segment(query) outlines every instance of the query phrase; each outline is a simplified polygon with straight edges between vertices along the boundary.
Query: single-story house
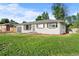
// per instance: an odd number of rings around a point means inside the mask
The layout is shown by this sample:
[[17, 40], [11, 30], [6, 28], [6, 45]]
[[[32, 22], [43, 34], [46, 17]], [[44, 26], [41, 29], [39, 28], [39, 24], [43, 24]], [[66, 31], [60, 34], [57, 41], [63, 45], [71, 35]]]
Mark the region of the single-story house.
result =
[[14, 25], [13, 27], [13, 25], [9, 23], [4, 23], [6, 24], [0, 24], [0, 33], [3, 32], [16, 32], [16, 29]]
[[17, 24], [16, 27], [16, 32], [21, 33], [35, 33], [48, 34], [62, 34], [66, 33], [66, 26], [64, 20], [41, 20], [41, 21], [27, 22], [28, 23]]

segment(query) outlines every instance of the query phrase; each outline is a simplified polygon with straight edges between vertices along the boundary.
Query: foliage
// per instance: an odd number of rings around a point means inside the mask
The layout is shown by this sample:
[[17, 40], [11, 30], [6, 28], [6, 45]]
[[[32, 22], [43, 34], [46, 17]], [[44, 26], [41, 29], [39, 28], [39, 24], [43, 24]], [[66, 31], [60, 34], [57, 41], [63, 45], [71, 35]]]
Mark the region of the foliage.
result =
[[36, 21], [41, 20], [45, 20], [49, 19], [49, 16], [47, 12], [43, 12], [41, 16], [40, 14], [36, 19]]
[[73, 24], [74, 23], [78, 20], [79, 20], [79, 13], [76, 14], [78, 15], [67, 16], [66, 19], [67, 20], [69, 24]]
[[75, 28], [79, 28], [79, 20], [76, 20], [74, 24], [73, 22], [73, 27]]
[[72, 24], [72, 20], [71, 16], [68, 16], [65, 18], [67, 22], [65, 23], [69, 24]]
[[52, 10], [53, 14], [57, 20], [65, 20], [66, 14], [67, 16], [65, 5], [61, 3], [56, 3], [52, 6]]
[[11, 19], [10, 22], [9, 22], [11, 27], [14, 27], [16, 23], [17, 25], [18, 23], [17, 22]]
[[9, 23], [9, 19], [7, 18], [2, 18], [1, 21], [2, 24], [7, 23]]
[[69, 35], [68, 33], [68, 35], [58, 36], [44, 35], [37, 35], [23, 34], [13, 34], [9, 33], [11, 34], [0, 34], [0, 38], [1, 36], [0, 41], [0, 55], [3, 56], [59, 56], [57, 55], [64, 56], [64, 55], [67, 56], [74, 55], [75, 56], [79, 55], [79, 34], [73, 34]]
[[72, 19], [72, 23], [73, 23], [77, 20], [77, 16], [76, 15], [72, 15], [71, 17]]
[[66, 19], [69, 23], [70, 24], [66, 24], [69, 25], [69, 29], [75, 28], [79, 28], [79, 13], [76, 14], [78, 15], [74, 15], [66, 17]]
[[13, 24], [18, 24], [16, 21], [12, 20], [10, 20], [10, 23]]
[[77, 20], [79, 20], [79, 13], [77, 13]]
[[8, 18], [2, 18], [0, 24], [8, 23], [13, 24], [19, 24], [17, 22], [13, 20], [9, 20]]
[[36, 21], [41, 20], [43, 20], [43, 17], [39, 15], [36, 19]]
[[50, 19], [49, 18], [49, 16], [47, 12], [43, 12], [42, 16], [44, 20]]

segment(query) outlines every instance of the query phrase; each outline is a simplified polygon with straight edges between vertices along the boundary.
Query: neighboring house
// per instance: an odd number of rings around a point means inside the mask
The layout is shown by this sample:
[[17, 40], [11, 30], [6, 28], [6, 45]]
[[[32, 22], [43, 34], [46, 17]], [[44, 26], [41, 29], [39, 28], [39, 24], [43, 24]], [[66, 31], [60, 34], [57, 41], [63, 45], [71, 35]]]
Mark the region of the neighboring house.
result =
[[0, 33], [3, 32], [15, 32], [16, 30], [16, 28], [12, 25], [8, 23], [4, 23], [6, 24], [0, 24]]
[[40, 21], [30, 22], [19, 24], [16, 25], [16, 32], [21, 33], [35, 33], [48, 34], [62, 34], [66, 33], [66, 27], [64, 21], [65, 20], [42, 20]]
[[71, 28], [69, 32], [70, 34], [74, 33], [78, 33], [79, 32], [79, 28]]

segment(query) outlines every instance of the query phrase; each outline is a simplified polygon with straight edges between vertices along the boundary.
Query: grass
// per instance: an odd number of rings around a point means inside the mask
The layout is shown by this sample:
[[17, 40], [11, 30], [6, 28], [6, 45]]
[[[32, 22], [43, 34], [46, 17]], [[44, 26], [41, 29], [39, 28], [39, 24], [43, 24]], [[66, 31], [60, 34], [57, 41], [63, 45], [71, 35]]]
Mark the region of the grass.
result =
[[3, 56], [65, 56], [63, 55], [68, 56], [74, 55], [75, 56], [79, 55], [79, 34], [76, 34], [66, 35], [57, 36], [53, 35], [55, 36], [51, 35], [40, 35], [26, 34], [0, 34], [0, 55]]

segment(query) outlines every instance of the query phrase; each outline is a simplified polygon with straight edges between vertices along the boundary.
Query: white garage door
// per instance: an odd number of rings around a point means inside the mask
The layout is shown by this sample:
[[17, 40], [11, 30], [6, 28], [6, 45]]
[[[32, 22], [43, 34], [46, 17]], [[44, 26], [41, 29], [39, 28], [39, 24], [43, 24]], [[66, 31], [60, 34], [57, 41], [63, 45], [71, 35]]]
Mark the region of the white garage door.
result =
[[20, 33], [21, 33], [22, 29], [21, 27], [17, 27], [17, 32]]

